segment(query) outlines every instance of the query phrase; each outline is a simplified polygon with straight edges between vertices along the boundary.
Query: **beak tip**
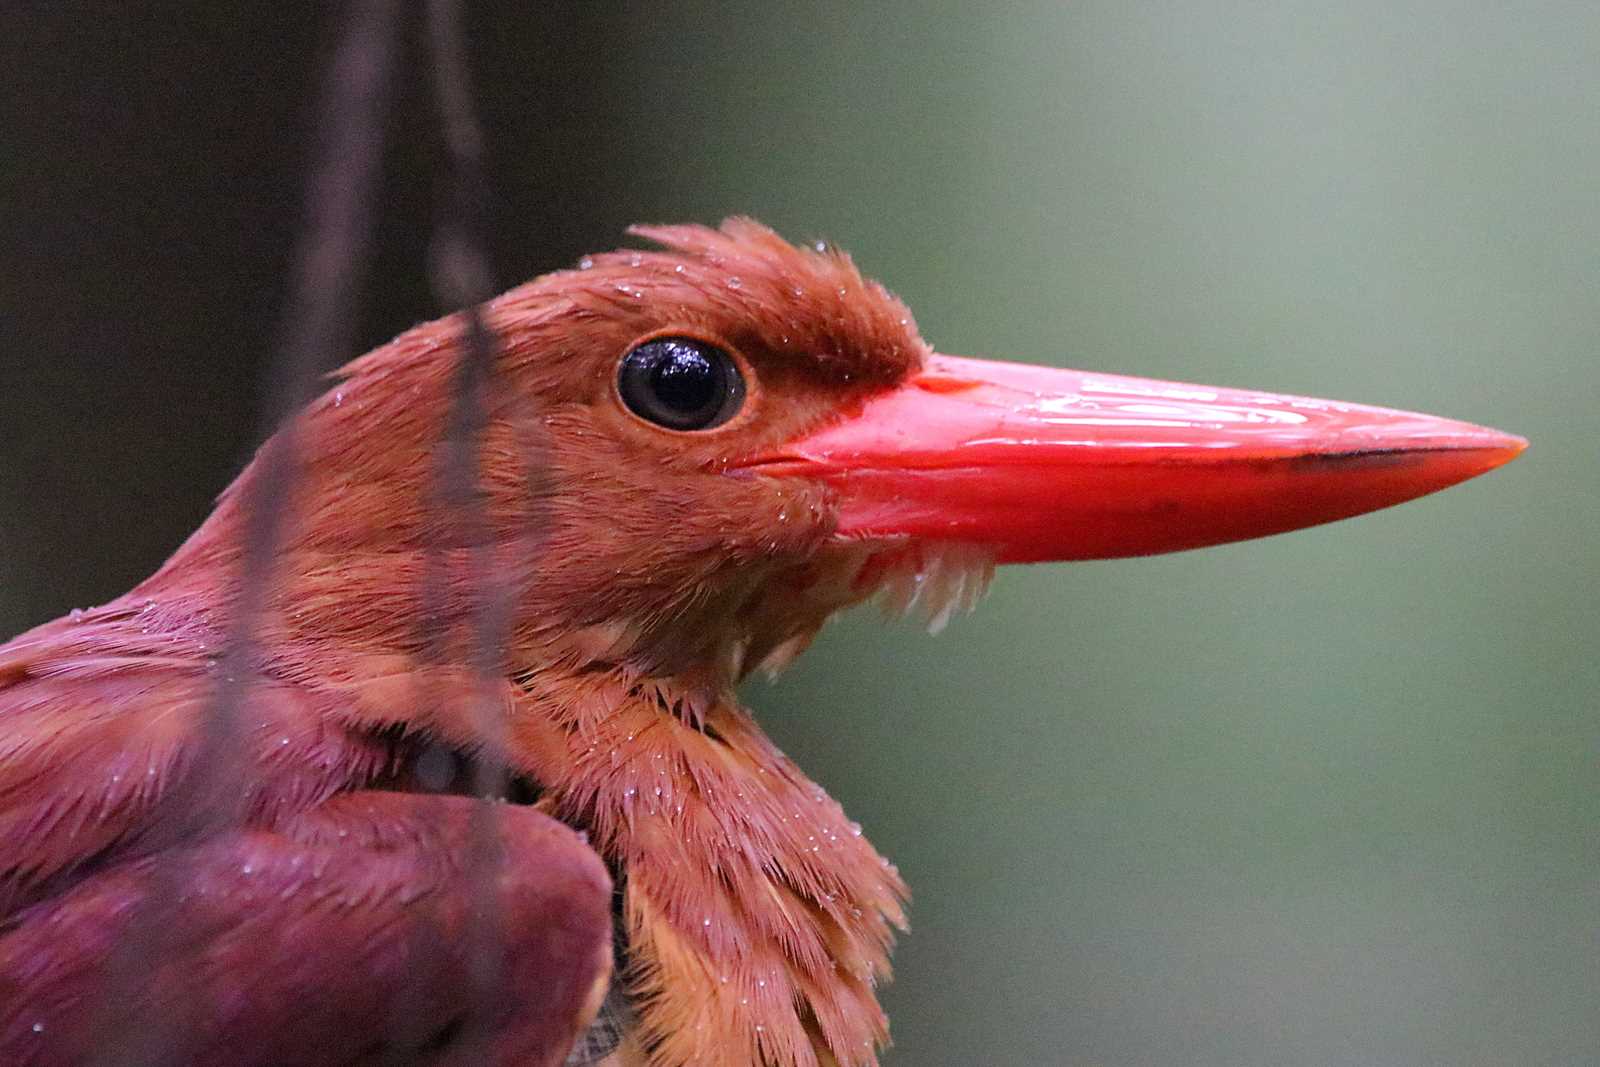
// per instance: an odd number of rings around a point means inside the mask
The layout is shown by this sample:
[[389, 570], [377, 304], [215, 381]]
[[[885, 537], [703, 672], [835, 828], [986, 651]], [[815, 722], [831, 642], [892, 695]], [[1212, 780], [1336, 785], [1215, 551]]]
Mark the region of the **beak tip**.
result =
[[1466, 447], [1480, 456], [1482, 462], [1481, 471], [1486, 472], [1504, 465], [1518, 458], [1529, 446], [1529, 441], [1522, 436], [1486, 428], [1480, 428], [1473, 442]]

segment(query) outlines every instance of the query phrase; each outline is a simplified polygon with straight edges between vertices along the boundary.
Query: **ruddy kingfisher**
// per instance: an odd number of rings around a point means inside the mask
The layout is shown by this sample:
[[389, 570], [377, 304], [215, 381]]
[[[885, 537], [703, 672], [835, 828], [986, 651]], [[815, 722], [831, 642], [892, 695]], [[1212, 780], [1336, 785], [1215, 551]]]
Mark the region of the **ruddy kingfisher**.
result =
[[[481, 308], [497, 344], [478, 457], [484, 524], [475, 537], [435, 506], [430, 479], [463, 343], [457, 318], [424, 323], [354, 361], [293, 421], [303, 457], [257, 629], [258, 667], [231, 736], [228, 820], [181, 808], [202, 804], [206, 722], [237, 587], [247, 491], [261, 464], [248, 465], [205, 522], [156, 573], [121, 598], [41, 625], [0, 647], [0, 1063], [33, 1067], [86, 1064], [350, 1065], [464, 1063], [473, 1063], [631, 1067], [869, 1067], [889, 1032], [877, 998], [908, 889], [842, 809], [766, 738], [735, 692], [751, 671], [781, 671], [834, 613], [875, 596], [938, 622], [977, 600], [996, 564], [1150, 555], [1278, 533], [1397, 504], [1499, 467], [1526, 447], [1520, 438], [1465, 423], [1356, 404], [940, 355], [922, 340], [907, 308], [831, 246], [795, 247], [755, 222], [736, 218], [720, 226], [637, 226], [654, 248], [601, 254], [511, 290]], [[505, 639], [492, 664], [495, 731], [473, 713], [462, 655], [438, 656], [421, 617], [459, 651], [473, 611], [476, 557], [506, 604]], [[507, 768], [510, 802], [492, 805], [493, 865], [474, 861], [482, 805], [462, 783], [487, 758]], [[493, 917], [497, 995], [474, 997], [474, 923]]]

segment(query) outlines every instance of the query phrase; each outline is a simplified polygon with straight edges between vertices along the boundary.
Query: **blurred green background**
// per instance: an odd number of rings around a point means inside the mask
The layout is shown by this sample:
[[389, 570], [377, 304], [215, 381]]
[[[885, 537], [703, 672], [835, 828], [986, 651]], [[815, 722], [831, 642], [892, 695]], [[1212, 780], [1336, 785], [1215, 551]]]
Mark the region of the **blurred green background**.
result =
[[[502, 276], [509, 283], [615, 242], [625, 222], [755, 214], [797, 239], [831, 237], [906, 299], [939, 349], [1416, 408], [1522, 432], [1534, 447], [1509, 469], [1394, 511], [1265, 541], [1152, 560], [1019, 569], [1002, 573], [981, 610], [936, 639], [859, 614], [835, 626], [786, 678], [748, 693], [779, 743], [842, 800], [914, 886], [913, 931], [896, 954], [891, 1065], [1600, 1064], [1600, 424], [1600, 5], [1439, 3], [476, 5], [472, 26], [496, 187]], [[240, 3], [166, 17], [81, 4], [8, 15], [0, 289], [0, 620], [6, 632], [117, 593], [152, 568], [197, 520], [244, 456], [296, 221], [309, 99], [328, 19]], [[432, 315], [422, 260], [438, 169], [417, 57], [398, 114], [366, 341]]]

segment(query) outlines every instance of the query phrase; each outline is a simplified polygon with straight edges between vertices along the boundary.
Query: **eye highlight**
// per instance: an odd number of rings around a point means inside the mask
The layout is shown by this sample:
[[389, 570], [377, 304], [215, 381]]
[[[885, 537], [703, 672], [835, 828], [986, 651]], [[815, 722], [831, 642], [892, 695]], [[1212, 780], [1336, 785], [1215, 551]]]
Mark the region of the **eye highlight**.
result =
[[737, 414], [744, 402], [747, 388], [738, 365], [726, 351], [702, 341], [683, 337], [659, 337], [643, 343], [626, 354], [618, 370], [618, 391], [625, 405], [637, 416], [665, 428], [678, 431], [704, 430], [723, 424]]

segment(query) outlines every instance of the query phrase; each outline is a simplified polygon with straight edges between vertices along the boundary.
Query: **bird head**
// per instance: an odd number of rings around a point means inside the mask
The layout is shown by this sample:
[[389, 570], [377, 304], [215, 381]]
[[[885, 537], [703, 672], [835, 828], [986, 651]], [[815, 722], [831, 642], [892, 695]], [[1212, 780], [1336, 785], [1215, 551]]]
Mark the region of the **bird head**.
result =
[[[1393, 505], [1487, 471], [1517, 455], [1522, 439], [1468, 424], [1371, 406], [939, 355], [922, 340], [906, 307], [832, 247], [796, 248], [753, 221], [734, 219], [721, 226], [637, 226], [660, 250], [610, 252], [510, 291], [485, 307], [499, 347], [479, 460], [494, 584], [513, 599], [513, 667], [613, 665], [633, 676], [674, 679], [674, 698], [699, 707], [755, 668], [781, 669], [835, 611], [876, 594], [895, 609], [920, 608], [935, 625], [975, 599], [995, 564], [1161, 553], [1276, 533]], [[459, 564], [471, 538], [428, 501], [434, 454], [444, 426], [460, 329], [449, 319], [419, 326], [350, 365], [304, 417], [308, 462], [286, 555], [286, 608], [301, 633], [359, 633], [405, 647], [430, 552]], [[446, 575], [446, 613], [466, 585]]]

